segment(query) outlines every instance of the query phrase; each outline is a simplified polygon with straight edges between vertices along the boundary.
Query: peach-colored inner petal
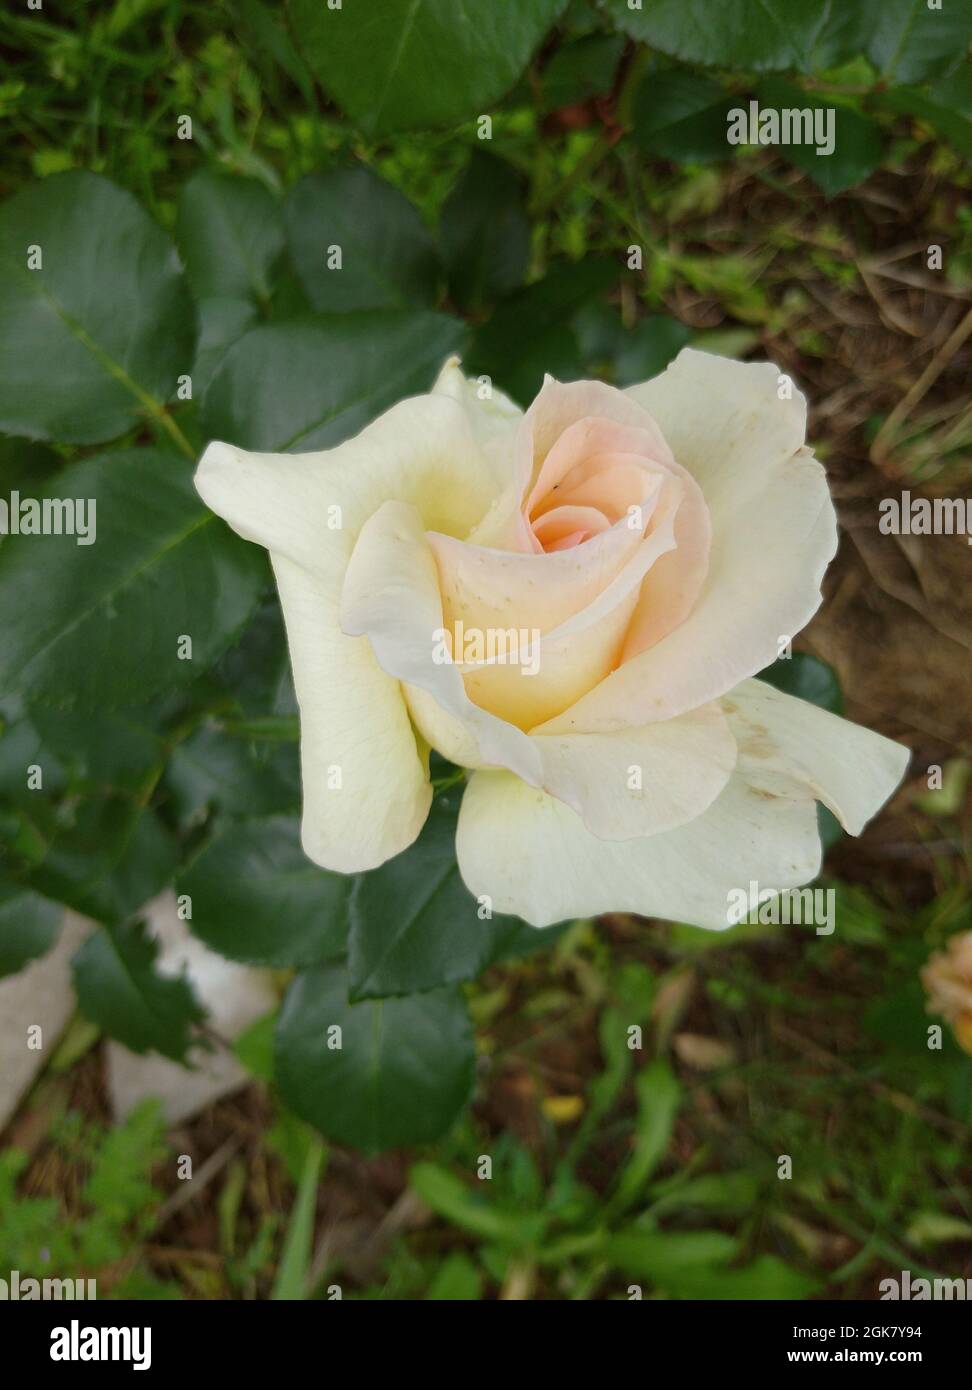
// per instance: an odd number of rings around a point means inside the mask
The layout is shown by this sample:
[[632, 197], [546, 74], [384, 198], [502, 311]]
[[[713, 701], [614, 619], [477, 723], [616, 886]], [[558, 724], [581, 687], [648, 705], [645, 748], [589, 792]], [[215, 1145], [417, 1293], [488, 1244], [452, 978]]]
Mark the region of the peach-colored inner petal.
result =
[[438, 569], [445, 627], [452, 634], [460, 622], [465, 630], [529, 629], [539, 635], [539, 669], [527, 674], [515, 663], [461, 669], [471, 701], [527, 730], [571, 707], [626, 660], [660, 639], [687, 615], [705, 579], [710, 535], [708, 512], [697, 485], [676, 462], [653, 418], [618, 392], [597, 383], [558, 384], [549, 380], [519, 427], [511, 489], [466, 543], [430, 532], [428, 538]]

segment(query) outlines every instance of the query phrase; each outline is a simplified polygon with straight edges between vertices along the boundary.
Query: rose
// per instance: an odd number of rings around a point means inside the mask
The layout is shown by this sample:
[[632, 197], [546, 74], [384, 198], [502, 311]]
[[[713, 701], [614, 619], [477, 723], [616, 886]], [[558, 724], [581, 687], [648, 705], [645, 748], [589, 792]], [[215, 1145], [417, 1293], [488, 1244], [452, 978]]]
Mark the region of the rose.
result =
[[972, 932], [967, 931], [951, 936], [946, 944], [946, 950], [935, 952], [921, 971], [921, 978], [928, 997], [928, 1007], [930, 1011], [945, 1018], [954, 1030], [957, 1041], [966, 1052], [972, 1053]]
[[[304, 849], [313, 861], [345, 873], [372, 868], [406, 848], [417, 836], [430, 807], [429, 746], [472, 772], [460, 808], [456, 850], [462, 878], [473, 893], [537, 926], [616, 909], [724, 928], [729, 890], [753, 881], [780, 891], [812, 880], [821, 863], [815, 801], [824, 803], [856, 834], [899, 784], [909, 754], [897, 744], [752, 679], [819, 606], [821, 577], [836, 548], [836, 523], [823, 469], [805, 446], [805, 401], [779, 388], [779, 371], [686, 350], [660, 377], [624, 392], [596, 382], [561, 384], [549, 379], [525, 415], [499, 394], [488, 398], [449, 361], [430, 395], [402, 401], [344, 445], [308, 456], [256, 454], [214, 442], [201, 460], [196, 484], [204, 500], [243, 536], [269, 548], [284, 612], [301, 715]], [[539, 662], [493, 660], [462, 665], [442, 660], [442, 633], [457, 641], [460, 624], [483, 639], [511, 629], [539, 635]]]

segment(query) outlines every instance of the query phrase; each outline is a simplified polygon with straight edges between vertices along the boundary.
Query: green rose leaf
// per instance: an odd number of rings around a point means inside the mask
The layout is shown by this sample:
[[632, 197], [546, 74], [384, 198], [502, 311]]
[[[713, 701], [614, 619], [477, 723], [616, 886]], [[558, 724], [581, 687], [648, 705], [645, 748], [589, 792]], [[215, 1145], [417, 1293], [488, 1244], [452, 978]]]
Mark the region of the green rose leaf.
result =
[[[75, 499], [75, 518], [91, 518], [90, 504], [80, 513], [76, 501], [96, 502], [96, 544], [78, 544], [78, 535], [19, 535], [0, 547], [0, 599], [5, 617], [4, 641], [0, 646], [0, 689], [24, 692], [31, 700], [96, 711], [149, 699], [161, 691], [187, 685], [225, 649], [254, 608], [267, 571], [259, 549], [241, 542], [199, 501], [186, 460], [155, 450], [129, 450], [100, 455], [71, 465], [37, 493], [37, 498]], [[180, 638], [192, 639], [191, 660], [180, 657]]]
[[179, 201], [176, 235], [193, 293], [200, 300], [207, 298], [250, 299], [266, 307], [271, 293], [271, 272], [283, 250], [284, 238], [281, 211], [277, 200], [259, 180], [204, 170], [194, 175], [184, 186]]
[[103, 928], [88, 939], [73, 958], [72, 967], [79, 1006], [87, 1018], [137, 1054], [155, 1050], [174, 1060], [183, 1061], [193, 1041], [191, 1027], [205, 1017], [186, 979], [161, 977], [154, 967], [159, 948], [141, 922], [125, 927]]
[[633, 107], [633, 138], [638, 147], [649, 154], [679, 162], [705, 162], [728, 158], [732, 151], [727, 139], [728, 128], [726, 115], [733, 103], [719, 84], [706, 77], [690, 72], [676, 70], [652, 73], [645, 77], [637, 89]]
[[56, 904], [31, 891], [9, 881], [0, 881], [0, 977], [17, 973], [30, 961], [45, 954], [53, 945], [58, 935], [63, 918], [63, 910]]
[[861, 50], [863, 41], [851, 7], [832, 6], [831, 0], [723, 0], [716, 6], [705, 0], [647, 0], [641, 9], [630, 9], [627, 0], [604, 0], [605, 10], [619, 29], [659, 51], [687, 62], [759, 72], [793, 69], [808, 71], [837, 65]]
[[290, 659], [282, 613], [278, 600], [275, 596], [264, 604], [247, 627], [239, 643], [229, 649], [217, 664], [214, 674], [224, 684], [244, 716], [295, 716], [298, 708], [292, 680]]
[[476, 336], [468, 368], [470, 375], [485, 374], [522, 404], [527, 405], [541, 388], [545, 371], [564, 381], [583, 377], [584, 367], [578, 336], [570, 323], [581, 307], [597, 298], [618, 279], [619, 265], [609, 260], [588, 258], [578, 263], [559, 266], [543, 278], [503, 301]]
[[108, 441], [149, 417], [159, 418], [182, 373], [189, 373], [193, 355], [195, 317], [173, 244], [127, 192], [94, 173], [71, 171], [24, 188], [0, 209], [0, 429], [32, 438], [86, 444]]
[[46, 896], [109, 925], [119, 924], [134, 914], [170, 883], [177, 863], [174, 842], [158, 817], [124, 797], [85, 797], [70, 809], [70, 821], [60, 827], [41, 862], [31, 873], [31, 884]]
[[217, 724], [202, 726], [173, 750], [165, 769], [164, 784], [180, 820], [189, 820], [213, 805], [230, 816], [262, 816], [298, 810], [300, 803], [299, 759], [296, 743], [268, 740], [258, 744], [244, 737], [234, 736]]
[[843, 700], [837, 675], [828, 664], [807, 653], [798, 652], [787, 658], [782, 658], [758, 673], [757, 678], [765, 681], [787, 694], [804, 700], [837, 715], [843, 714]]
[[240, 298], [210, 297], [199, 301], [197, 306], [199, 322], [199, 336], [191, 373], [194, 397], [202, 399], [225, 354], [242, 336], [259, 323], [259, 312], [253, 300]]
[[815, 95], [775, 78], [763, 84], [759, 91], [760, 108], [834, 111], [832, 128], [834, 147], [830, 154], [819, 154], [815, 143], [779, 145], [779, 154], [789, 163], [807, 173], [829, 198], [867, 178], [880, 164], [883, 152], [881, 131], [875, 122], [849, 107]]
[[972, 158], [972, 68], [966, 66], [926, 91], [910, 87], [897, 87], [872, 97], [872, 102], [881, 109], [911, 116], [930, 126], [968, 158]]
[[867, 55], [884, 81], [898, 84], [919, 83], [945, 74], [956, 68], [972, 41], [972, 10], [967, 3], [946, 1], [938, 8], [931, 7], [926, 0], [865, 0], [856, 7], [859, 29], [865, 37]]
[[472, 1031], [463, 995], [457, 988], [449, 988], [399, 999], [348, 1004], [346, 972], [339, 963], [306, 971], [294, 981], [283, 1004], [276, 1032], [275, 1074], [287, 1105], [329, 1138], [372, 1153], [395, 1146], [429, 1142], [446, 1131], [470, 1097], [475, 1059]]
[[526, 274], [530, 248], [530, 228], [520, 178], [508, 164], [492, 155], [475, 151], [443, 207], [440, 235], [452, 293], [462, 306], [474, 310], [520, 287]]
[[302, 850], [296, 817], [267, 817], [226, 824], [178, 880], [178, 892], [192, 898], [190, 929], [209, 947], [228, 958], [252, 964], [285, 967], [313, 964], [340, 954], [344, 948], [347, 930], [347, 898], [352, 879], [314, 866]]
[[129, 794], [138, 793], [147, 778], [164, 760], [165, 744], [157, 728], [162, 712], [158, 706], [139, 706], [119, 710], [82, 712], [38, 704], [30, 710], [30, 721], [46, 749], [52, 751], [65, 772], [72, 790], [90, 791], [98, 787]]
[[411, 847], [377, 869], [359, 876], [352, 892], [350, 910], [349, 971], [351, 1000], [409, 994], [477, 977], [487, 966], [509, 955], [528, 953], [553, 944], [559, 934], [533, 928], [514, 917], [481, 918], [479, 904], [462, 882], [454, 854], [458, 793], [436, 800], [420, 837]]
[[684, 324], [666, 315], [648, 315], [623, 335], [618, 344], [614, 360], [615, 384], [621, 387], [646, 381], [660, 374], [688, 343], [692, 334]]
[[688, 62], [754, 72], [784, 71], [817, 72], [843, 64], [864, 53], [885, 80], [901, 83], [920, 82], [954, 69], [972, 38], [972, 17], [966, 5], [945, 3], [940, 9], [930, 8], [927, 0], [855, 0], [854, 4], [834, 5], [831, 0], [723, 0], [716, 6], [705, 0], [646, 0], [642, 9], [632, 10], [626, 0], [604, 0], [604, 8], [618, 28], [661, 52]]
[[[60, 461], [55, 451], [44, 446], [24, 439], [0, 436], [0, 495], [7, 499], [13, 490], [27, 494], [57, 471]], [[0, 534], [0, 547], [5, 543], [5, 534]]]
[[465, 0], [381, 0], [347, 0], [336, 10], [317, 0], [288, 0], [291, 19], [300, 49], [325, 88], [367, 136], [382, 135], [395, 131], [451, 126], [484, 113], [515, 83], [544, 36], [566, 7], [566, 0], [518, 0], [515, 5], [484, 5]]
[[204, 398], [202, 415], [206, 435], [249, 449], [298, 452], [334, 446], [364, 428], [382, 411], [407, 395], [429, 390], [444, 360], [463, 345], [466, 330], [459, 320], [430, 312], [408, 311], [376, 311], [258, 327], [247, 334], [226, 355]]
[[435, 299], [439, 271], [433, 242], [417, 211], [403, 195], [364, 165], [303, 177], [290, 192], [285, 207], [287, 239], [294, 266], [312, 307], [322, 312], [347, 312], [372, 309], [397, 309], [430, 305]]
[[603, 378], [620, 387], [643, 382], [660, 374], [690, 340], [691, 332], [684, 324], [666, 315], [647, 315], [630, 328], [625, 327], [616, 306], [599, 303], [584, 306], [572, 321], [588, 375]]
[[[28, 815], [36, 815], [67, 790], [67, 773], [60, 760], [46, 743], [32, 720], [19, 714], [14, 717], [0, 720], [0, 795], [27, 811]], [[40, 783], [38, 787], [36, 774], [28, 769], [40, 769]]]
[[624, 36], [616, 34], [591, 34], [577, 39], [560, 47], [544, 68], [541, 80], [541, 101], [544, 110], [549, 111], [580, 103], [611, 91], [625, 45]]

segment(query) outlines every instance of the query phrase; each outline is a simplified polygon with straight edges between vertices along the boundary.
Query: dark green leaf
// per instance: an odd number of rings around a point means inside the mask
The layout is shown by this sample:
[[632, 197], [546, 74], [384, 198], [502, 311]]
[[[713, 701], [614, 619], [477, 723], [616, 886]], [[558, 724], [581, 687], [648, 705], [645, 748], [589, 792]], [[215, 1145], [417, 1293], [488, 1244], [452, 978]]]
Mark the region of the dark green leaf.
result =
[[619, 266], [612, 261], [589, 258], [579, 263], [560, 267], [500, 304], [488, 322], [477, 332], [469, 364], [470, 375], [484, 374], [526, 406], [540, 388], [546, 371], [561, 380], [576, 380], [585, 373], [578, 338], [569, 323], [580, 307], [605, 291], [618, 278]]
[[758, 679], [765, 681], [787, 694], [807, 701], [834, 714], [843, 714], [843, 702], [839, 682], [833, 669], [823, 661], [806, 653], [798, 652], [787, 658], [782, 658], [769, 667], [758, 673]]
[[443, 315], [417, 311], [374, 311], [256, 328], [229, 351], [212, 382], [203, 403], [203, 421], [206, 435], [250, 449], [304, 451], [332, 446], [355, 434], [386, 408], [407, 395], [428, 390], [444, 360], [463, 345], [465, 330], [461, 322]]
[[286, 73], [299, 89], [306, 106], [311, 107], [314, 101], [313, 83], [308, 68], [296, 48], [283, 22], [278, 22], [276, 7], [272, 8], [261, 0], [234, 0], [243, 23], [242, 37], [254, 59], [270, 60], [270, 67], [274, 62]]
[[203, 299], [198, 303], [199, 331], [196, 354], [191, 371], [193, 398], [201, 399], [226, 353], [248, 330], [256, 325], [259, 319], [258, 311], [252, 299], [218, 298]]
[[860, 6], [832, 6], [832, 0], [722, 0], [715, 5], [709, 0], [645, 0], [639, 9], [630, 8], [627, 0], [604, 0], [604, 8], [618, 28], [658, 51], [691, 63], [760, 72], [793, 69], [808, 71], [834, 66], [849, 59], [863, 48], [865, 37], [854, 13]]
[[54, 903], [9, 881], [0, 881], [0, 976], [17, 973], [30, 961], [46, 953], [53, 945], [58, 935], [63, 917], [63, 910]]
[[32, 707], [30, 718], [45, 748], [53, 751], [66, 773], [72, 788], [84, 790], [100, 787], [128, 793], [138, 792], [152, 769], [163, 760], [165, 747], [163, 739], [156, 727], [160, 711], [154, 706], [140, 706], [114, 711], [91, 711], [83, 713], [46, 706]]
[[[4, 641], [0, 646], [0, 689], [26, 692], [32, 700], [96, 710], [148, 700], [158, 692], [189, 683], [222, 652], [253, 609], [267, 571], [258, 549], [241, 542], [203, 506], [193, 487], [190, 469], [184, 459], [148, 449], [104, 454], [69, 466], [38, 494], [96, 501], [97, 543], [79, 545], [77, 535], [31, 535], [12, 537], [0, 550], [0, 599], [5, 617]], [[192, 638], [192, 660], [179, 659], [179, 640]]]
[[627, 0], [604, 0], [604, 7], [619, 28], [661, 52], [689, 62], [756, 72], [794, 70], [811, 73], [838, 66], [864, 53], [884, 78], [902, 83], [923, 81], [954, 69], [972, 38], [972, 15], [967, 4], [945, 2], [940, 9], [929, 8], [928, 0], [854, 0], [853, 4], [833, 4], [831, 0], [722, 0], [715, 6], [708, 0], [645, 0], [641, 9], [631, 10]]
[[817, 803], [817, 809], [818, 831], [820, 835], [822, 848], [825, 853], [843, 837], [843, 830], [840, 823], [830, 810], [821, 803]]
[[172, 799], [176, 815], [183, 821], [193, 819], [208, 807], [216, 807], [230, 816], [264, 816], [298, 810], [300, 803], [299, 759], [296, 745], [280, 741], [269, 741], [258, 746], [245, 738], [235, 736], [215, 724], [202, 726], [174, 749], [165, 768], [164, 785]]
[[352, 879], [317, 867], [303, 854], [296, 817], [279, 816], [226, 824], [178, 880], [178, 892], [192, 897], [191, 931], [209, 947], [228, 958], [258, 965], [287, 966], [312, 964], [338, 955], [344, 948], [347, 930], [347, 897]]
[[[0, 497], [9, 502], [10, 493], [15, 490], [26, 496], [32, 496], [36, 488], [43, 485], [60, 466], [60, 461], [56, 453], [43, 445], [19, 438], [0, 437]], [[0, 547], [4, 542], [6, 536], [0, 532]]]
[[910, 116], [930, 126], [967, 158], [972, 158], [972, 67], [967, 65], [953, 76], [945, 79], [929, 90], [924, 91], [911, 87], [893, 88], [872, 98], [872, 102], [881, 109]]
[[79, 1006], [87, 1018], [136, 1053], [155, 1051], [181, 1062], [193, 1041], [191, 1027], [205, 1017], [186, 979], [161, 977], [154, 967], [159, 948], [140, 922], [126, 927], [101, 929], [88, 939], [73, 959], [72, 965]]
[[633, 110], [633, 138], [638, 147], [649, 154], [679, 162], [704, 162], [728, 158], [732, 151], [727, 139], [727, 113], [733, 103], [719, 84], [706, 77], [685, 71], [674, 70], [649, 73], [643, 80], [636, 91]]
[[883, 79], [897, 84], [918, 83], [950, 72], [960, 62], [972, 40], [972, 9], [966, 0], [944, 0], [940, 8], [932, 8], [926, 0], [864, 0], [856, 9], [866, 38], [867, 54]]
[[203, 169], [187, 181], [180, 195], [177, 226], [177, 239], [193, 294], [198, 299], [217, 297], [268, 302], [271, 290], [271, 272], [285, 245], [280, 205], [264, 185], [256, 180]]
[[244, 715], [257, 717], [268, 716], [289, 716], [297, 713], [286, 634], [279, 602], [275, 597], [263, 606], [247, 627], [239, 643], [230, 649], [218, 662], [214, 673], [225, 686]]
[[458, 303], [475, 310], [498, 297], [512, 292], [523, 282], [529, 258], [530, 230], [520, 177], [507, 163], [485, 152], [475, 152], [443, 207], [440, 235], [451, 290]]
[[627, 333], [619, 344], [615, 358], [614, 382], [620, 387], [645, 381], [661, 373], [690, 340], [691, 332], [684, 324], [665, 315], [650, 315], [640, 321]]
[[71, 820], [61, 828], [40, 864], [32, 873], [31, 884], [46, 896], [107, 924], [117, 924], [131, 916], [170, 882], [176, 865], [175, 845], [153, 811], [144, 811], [125, 798], [89, 798], [81, 800], [70, 809]]
[[584, 102], [593, 97], [610, 92], [625, 45], [622, 35], [591, 34], [566, 44], [557, 50], [543, 70], [541, 82], [541, 97], [543, 109], [549, 111]]
[[403, 998], [348, 1005], [345, 967], [332, 965], [303, 972], [293, 983], [283, 1005], [276, 1035], [275, 1071], [287, 1105], [331, 1139], [371, 1152], [401, 1145], [429, 1142], [446, 1131], [470, 1097], [475, 1059], [471, 1027], [462, 993], [453, 988]]
[[596, 303], [585, 307], [572, 320], [588, 375], [603, 378], [620, 387], [643, 382], [660, 374], [690, 340], [691, 332], [684, 324], [666, 315], [648, 315], [629, 329], [624, 327], [617, 306]]
[[422, 307], [433, 303], [439, 274], [433, 242], [416, 210], [401, 193], [364, 165], [304, 177], [294, 187], [286, 200], [285, 215], [288, 245], [297, 274], [312, 306], [322, 312], [350, 312], [359, 310]]
[[350, 999], [409, 994], [474, 978], [490, 964], [509, 955], [525, 953], [553, 944], [556, 937], [531, 927], [514, 917], [480, 918], [480, 906], [462, 882], [455, 857], [457, 793], [435, 801], [419, 839], [411, 847], [377, 869], [358, 877], [351, 897], [349, 957]]
[[[190, 370], [195, 332], [193, 312], [173, 245], [128, 193], [95, 174], [72, 170], [23, 189], [0, 208], [0, 429], [32, 438], [91, 444], [114, 438], [160, 408], [174, 390], [178, 376]], [[43, 268], [28, 269], [28, 251], [40, 247]]]
[[467, 0], [382, 0], [380, 7], [369, 0], [345, 0], [340, 10], [318, 0], [289, 0], [291, 19], [301, 49], [322, 84], [367, 135], [446, 126], [483, 114], [514, 84], [543, 37], [565, 8], [566, 0], [518, 0], [515, 5], [483, 5]]
[[778, 79], [765, 82], [759, 89], [760, 108], [833, 111], [832, 128], [834, 147], [830, 154], [819, 153], [816, 143], [780, 145], [778, 151], [782, 158], [807, 173], [829, 198], [867, 178], [880, 164], [883, 151], [881, 132], [875, 122], [849, 107], [815, 95]]
[[[39, 812], [41, 806], [52, 802], [67, 789], [67, 772], [50, 747], [46, 745], [33, 721], [22, 715], [0, 725], [0, 794], [31, 814]], [[40, 769], [40, 786], [37, 785], [37, 774], [29, 769]]]

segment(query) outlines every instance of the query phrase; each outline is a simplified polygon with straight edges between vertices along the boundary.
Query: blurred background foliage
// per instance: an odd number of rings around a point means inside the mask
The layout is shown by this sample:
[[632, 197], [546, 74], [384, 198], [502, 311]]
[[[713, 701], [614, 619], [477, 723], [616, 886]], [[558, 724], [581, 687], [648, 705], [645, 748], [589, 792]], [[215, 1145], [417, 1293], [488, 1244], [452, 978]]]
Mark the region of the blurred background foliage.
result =
[[[337, 29], [324, 1], [116, 0], [0, 17], [3, 197], [70, 171], [92, 171], [129, 190], [179, 247], [198, 314], [193, 400], [135, 413], [121, 443], [175, 445], [189, 458], [213, 434], [252, 448], [312, 447], [346, 437], [397, 396], [425, 387], [449, 350], [525, 403], [546, 372], [626, 384], [658, 373], [684, 344], [776, 362], [809, 394], [812, 442], [827, 466], [845, 533], [821, 609], [784, 678], [805, 694], [911, 744], [912, 780], [859, 842], [832, 833], [824, 882], [838, 892], [838, 934], [748, 925], [723, 936], [622, 917], [572, 925], [542, 952], [494, 966], [465, 990], [478, 1035], [474, 1105], [439, 1143], [368, 1157], [323, 1141], [266, 1086], [274, 1071], [268, 1023], [238, 1044], [254, 1084], [170, 1134], [150, 1107], [111, 1130], [101, 1070], [102, 1030], [118, 1033], [91, 997], [7, 1133], [0, 1159], [0, 1267], [35, 1273], [58, 1264], [98, 1275], [102, 1296], [246, 1297], [509, 1298], [688, 1297], [873, 1297], [885, 1272], [972, 1276], [972, 1061], [946, 1029], [943, 1051], [929, 1051], [920, 970], [931, 952], [971, 925], [972, 594], [964, 539], [878, 537], [876, 499], [907, 486], [930, 496], [971, 494], [969, 397], [972, 262], [970, 5], [952, 0], [937, 12], [920, 0], [761, 0], [698, 6], [679, 0], [518, 0], [459, 35], [459, 7], [426, 0], [415, 32], [402, 30], [399, 0], [378, 9], [347, 0]], [[277, 607], [262, 570], [239, 583], [264, 595], [244, 637], [187, 691], [154, 691], [134, 712], [94, 719], [0, 695], [0, 830], [7, 868], [38, 897], [28, 956], [55, 938], [59, 902], [117, 924], [119, 960], [151, 974], [127, 916], [180, 868], [201, 892], [200, 848], [217, 884], [231, 881], [247, 851], [238, 811], [274, 820], [284, 867], [296, 853], [294, 712]], [[755, 99], [764, 105], [835, 105], [837, 150], [728, 146], [726, 111]], [[112, 429], [87, 421], [88, 432], [1, 442], [4, 487], [94, 459]], [[320, 229], [345, 224], [376, 251], [370, 269], [329, 280], [320, 259]], [[57, 786], [46, 817], [11, 775], [42, 748]], [[195, 1018], [185, 999], [174, 1002], [176, 1033], [148, 1040], [180, 1056]], [[257, 899], [246, 908], [264, 953], [273, 914]], [[189, 1152], [197, 1165], [191, 1185], [176, 1181], [174, 1157]], [[449, 49], [449, 63], [426, 61], [428, 32]], [[95, 997], [112, 962], [86, 960]], [[387, 352], [368, 366], [376, 313]], [[644, 1050], [628, 1051], [625, 1029], [643, 1027]], [[369, 379], [365, 406], [351, 402], [362, 371]], [[928, 768], [944, 767], [943, 789], [929, 791]], [[779, 1156], [793, 1157], [793, 1179], [778, 1178]], [[483, 1154], [492, 1157], [492, 1180], [476, 1180]]]

